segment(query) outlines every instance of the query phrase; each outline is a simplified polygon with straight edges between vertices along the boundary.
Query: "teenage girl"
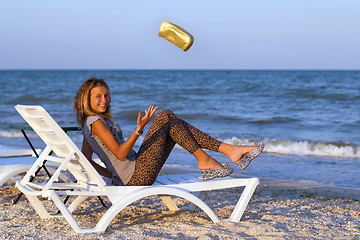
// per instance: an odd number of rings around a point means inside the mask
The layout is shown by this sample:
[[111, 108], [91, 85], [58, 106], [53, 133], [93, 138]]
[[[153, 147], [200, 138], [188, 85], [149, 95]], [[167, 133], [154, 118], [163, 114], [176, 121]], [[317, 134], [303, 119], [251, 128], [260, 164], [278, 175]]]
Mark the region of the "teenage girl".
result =
[[[250, 162], [264, 150], [264, 143], [257, 143], [253, 146], [237, 146], [224, 143], [213, 138], [179, 118], [169, 110], [162, 110], [157, 113], [147, 132], [137, 153], [132, 149], [138, 137], [142, 135], [144, 127], [148, 124], [158, 108], [150, 105], [143, 116], [140, 112], [137, 118], [135, 129], [126, 141], [122, 136], [122, 132], [119, 126], [113, 120], [110, 107], [111, 99], [109, 87], [103, 79], [91, 78], [83, 83], [77, 92], [73, 102], [77, 117], [77, 123], [82, 129], [84, 136], [82, 148], [82, 152], [101, 175], [111, 178], [114, 185], [153, 185], [162, 167], [176, 143], [185, 149], [196, 158], [203, 180], [209, 180], [219, 177], [225, 177], [231, 174], [233, 170], [225, 163], [221, 164], [202, 150], [206, 149], [222, 153], [228, 156], [228, 158], [242, 169], [246, 168]], [[94, 162], [92, 158], [93, 152], [97, 154], [106, 167], [104, 168]]]

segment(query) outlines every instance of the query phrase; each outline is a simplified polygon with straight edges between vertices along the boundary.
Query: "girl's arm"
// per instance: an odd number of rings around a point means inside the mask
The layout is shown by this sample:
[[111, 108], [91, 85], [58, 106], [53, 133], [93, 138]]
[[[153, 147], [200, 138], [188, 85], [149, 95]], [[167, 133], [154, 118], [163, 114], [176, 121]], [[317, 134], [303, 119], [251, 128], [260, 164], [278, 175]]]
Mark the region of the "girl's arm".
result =
[[92, 160], [92, 157], [93, 151], [91, 147], [85, 138], [84, 136], [83, 141], [82, 148], [82, 152], [92, 165], [97, 171], [99, 174], [105, 177], [112, 178], [112, 174], [105, 168], [104, 168]]
[[92, 125], [91, 131], [93, 136], [97, 136], [105, 145], [116, 157], [116, 158], [120, 160], [124, 160], [127, 156], [131, 150], [135, 143], [138, 137], [135, 130], [130, 136], [123, 144], [119, 145], [116, 141], [112, 134], [105, 124], [100, 120], [100, 119], [95, 121]]
[[96, 121], [92, 124], [91, 133], [93, 135], [99, 137], [99, 138], [117, 158], [121, 160], [125, 159], [133, 147], [138, 137], [137, 132], [139, 128], [143, 129], [147, 123], [148, 123], [158, 107], [153, 108], [152, 104], [145, 112], [145, 116], [141, 118], [141, 113], [138, 114], [137, 126], [128, 139], [124, 143], [120, 145], [118, 144], [108, 128], [106, 126], [100, 119]]

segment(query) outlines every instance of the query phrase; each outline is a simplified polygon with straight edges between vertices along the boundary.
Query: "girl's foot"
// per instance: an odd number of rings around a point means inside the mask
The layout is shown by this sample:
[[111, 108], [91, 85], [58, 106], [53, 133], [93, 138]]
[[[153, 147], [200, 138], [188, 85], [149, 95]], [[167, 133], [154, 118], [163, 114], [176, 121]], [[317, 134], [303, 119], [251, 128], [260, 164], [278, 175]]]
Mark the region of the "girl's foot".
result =
[[203, 150], [200, 149], [193, 154], [197, 159], [198, 161], [198, 168], [199, 168], [202, 175], [203, 180], [210, 180], [219, 177], [225, 177], [230, 175], [233, 171], [233, 169], [229, 168], [227, 164], [221, 164], [213, 158], [206, 154]]
[[252, 160], [262, 153], [263, 150], [265, 146], [264, 143], [255, 143], [255, 145], [250, 152], [245, 155], [242, 157], [237, 161], [234, 163], [237, 165], [243, 170], [249, 165]]
[[228, 164], [224, 163], [223, 163], [221, 168], [213, 169], [200, 170], [202, 175], [203, 180], [210, 180], [219, 177], [225, 177], [230, 175], [233, 171], [233, 169], [231, 168], [229, 168]]
[[225, 153], [234, 164], [246, 155], [251, 152], [251, 150], [255, 147], [253, 146], [242, 146], [228, 145], [230, 150], [229, 151]]

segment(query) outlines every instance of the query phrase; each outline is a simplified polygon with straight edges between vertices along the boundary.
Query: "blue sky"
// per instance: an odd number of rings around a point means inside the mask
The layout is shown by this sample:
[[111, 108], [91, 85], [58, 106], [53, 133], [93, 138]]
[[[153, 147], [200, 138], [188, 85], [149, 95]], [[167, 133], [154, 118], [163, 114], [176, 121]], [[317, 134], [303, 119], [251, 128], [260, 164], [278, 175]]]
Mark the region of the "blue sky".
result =
[[[360, 0], [354, 0], [220, 0], [216, 1], [192, 0], [177, 1], [121, 0], [65, 0], [59, 1], [37, 0], [1, 0], [0, 5], [0, 69], [349, 69], [360, 70]], [[162, 21], [169, 21], [182, 27], [194, 36], [195, 43], [186, 53], [158, 36], [158, 30]]]

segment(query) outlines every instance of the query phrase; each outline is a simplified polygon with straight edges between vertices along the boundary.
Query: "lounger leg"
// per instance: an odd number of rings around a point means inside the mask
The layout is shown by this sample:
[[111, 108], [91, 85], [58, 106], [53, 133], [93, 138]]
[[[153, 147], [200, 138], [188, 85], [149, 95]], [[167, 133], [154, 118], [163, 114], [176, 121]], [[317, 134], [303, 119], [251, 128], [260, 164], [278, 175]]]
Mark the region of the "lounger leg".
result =
[[[48, 171], [45, 166], [46, 160], [45, 160], [42, 165], [42, 166], [39, 167], [33, 176], [32, 175], [29, 181], [30, 182], [34, 181], [33, 180], [37, 175], [41, 169], [41, 168], [45, 168], [44, 169], [48, 175], [50, 179], [51, 176], [49, 172]], [[19, 200], [23, 194], [22, 192], [20, 193], [19, 194], [13, 202], [13, 204], [16, 204]], [[38, 155], [37, 156], [38, 158]]]
[[69, 212], [72, 213], [87, 197], [88, 196], [78, 196], [70, 205], [68, 208]]
[[[94, 232], [97, 230], [91, 229], [85, 229], [81, 228], [69, 210], [64, 204], [60, 197], [53, 191], [50, 194], [51, 199], [52, 199], [61, 212], [64, 217], [68, 222], [74, 230], [74, 231], [78, 233]], [[78, 198], [77, 197], [78, 201], [80, 201], [79, 196]]]
[[46, 219], [46, 218], [50, 218], [52, 217], [49, 213], [44, 207], [41, 202], [38, 198], [37, 196], [25, 195], [29, 201], [32, 206], [33, 206], [35, 210], [41, 218]]
[[177, 206], [176, 204], [170, 196], [166, 195], [158, 195], [166, 206], [167, 206], [169, 210], [173, 211], [177, 211], [180, 210]]
[[259, 179], [257, 178], [251, 178], [245, 188], [236, 205], [229, 219], [226, 219], [226, 220], [234, 222], [239, 222], [256, 188], [259, 183]]
[[96, 229], [86, 229], [87, 232], [94, 231], [105, 231], [105, 230], [115, 216], [123, 209], [135, 201], [144, 197], [155, 195], [168, 195], [180, 197], [185, 199], [197, 205], [201, 209], [209, 216], [212, 221], [216, 223], [220, 221], [214, 212], [210, 208], [209, 206], [205, 204], [202, 200], [197, 197], [189, 192], [181, 189], [169, 187], [154, 187], [142, 189], [127, 196], [118, 201], [113, 203], [113, 205], [109, 209], [102, 217], [95, 228]]
[[[174, 201], [170, 196], [166, 195], [158, 195], [162, 200], [166, 206], [167, 206], [169, 210], [173, 211], [177, 211], [180, 210]], [[185, 210], [194, 211], [197, 206], [195, 204], [191, 203], [190, 204], [188, 207], [182, 209]], [[202, 199], [204, 192], [200, 192], [197, 194], [192, 193], [196, 196], [200, 199]]]
[[[194, 211], [197, 206], [195, 204], [191, 203], [190, 204], [186, 209], [186, 210], [193, 211]], [[198, 198], [201, 199], [202, 199], [202, 198], [204, 194], [203, 190], [202, 192], [198, 192], [197, 195]], [[196, 195], [195, 193], [194, 195]]]
[[98, 198], [98, 199], [103, 206], [103, 207], [108, 208], [103, 200], [99, 195]]

